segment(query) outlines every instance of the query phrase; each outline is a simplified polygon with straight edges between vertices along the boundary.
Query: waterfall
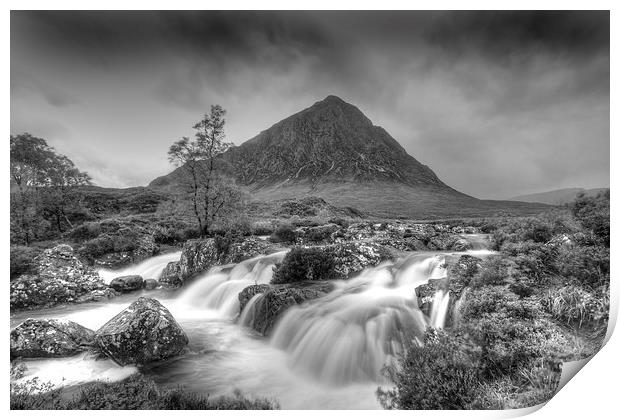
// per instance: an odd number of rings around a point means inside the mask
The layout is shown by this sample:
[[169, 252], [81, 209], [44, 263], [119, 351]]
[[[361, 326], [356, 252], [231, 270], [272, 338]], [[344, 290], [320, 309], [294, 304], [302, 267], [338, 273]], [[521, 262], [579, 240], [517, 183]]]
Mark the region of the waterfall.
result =
[[282, 260], [287, 251], [282, 251], [267, 256], [263, 255], [246, 260], [234, 265], [215, 267], [196, 279], [177, 299], [175, 304], [198, 309], [208, 309], [217, 311], [223, 317], [233, 319], [239, 312], [240, 308], [238, 294], [246, 287], [256, 284], [266, 284], [270, 282], [275, 264]]
[[181, 256], [181, 251], [168, 253], [149, 258], [139, 263], [135, 264], [116, 270], [111, 270], [102, 268], [98, 270], [98, 273], [107, 285], [115, 278], [126, 275], [139, 275], [146, 279], [159, 279], [163, 270], [168, 263], [179, 260]]
[[353, 382], [382, 380], [381, 369], [403, 350], [405, 345], [413, 340], [420, 342], [428, 325], [438, 325], [445, 320], [448, 299], [441, 299], [441, 305], [436, 310], [435, 319], [429, 321], [418, 308], [414, 288], [433, 278], [441, 278], [446, 276], [443, 256], [427, 256], [418, 254], [401, 261], [366, 270], [358, 277], [345, 281], [336, 282], [336, 289], [324, 297], [289, 309], [276, 325], [271, 340], [272, 344], [288, 353], [290, 365], [318, 378], [322, 381], [336, 384]]

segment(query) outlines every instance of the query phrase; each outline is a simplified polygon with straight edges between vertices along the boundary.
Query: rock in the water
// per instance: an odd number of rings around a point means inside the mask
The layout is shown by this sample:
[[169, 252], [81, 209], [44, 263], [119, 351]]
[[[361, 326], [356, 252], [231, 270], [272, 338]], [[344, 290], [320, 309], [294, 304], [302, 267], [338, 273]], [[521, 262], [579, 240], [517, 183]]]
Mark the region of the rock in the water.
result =
[[175, 287], [183, 285], [184, 280], [182, 276], [180, 263], [178, 261], [174, 261], [167, 264], [160, 276], [159, 282], [164, 286]]
[[466, 239], [462, 238], [458, 238], [451, 246], [452, 250], [460, 252], [465, 251], [472, 248], [472, 246]]
[[158, 280], [154, 279], [147, 279], [143, 281], [145, 282], [145, 284], [144, 288], [147, 290], [152, 290], [157, 288], [160, 287], [160, 284]]
[[31, 358], [43, 358], [62, 357], [74, 355], [89, 349], [94, 340], [94, 332], [72, 321], [52, 319], [28, 319], [10, 332], [10, 353], [11, 359], [18, 357]]
[[277, 285], [262, 285], [250, 286], [246, 288], [239, 294], [239, 298], [242, 310], [253, 296], [259, 293], [264, 294], [254, 305], [249, 327], [264, 335], [268, 335], [271, 331], [277, 321], [283, 314], [289, 308], [307, 301], [321, 297], [333, 290], [333, 284], [329, 282], [314, 282], [310, 283]]
[[368, 242], [358, 242], [354, 243], [342, 243], [325, 246], [324, 250], [331, 253], [336, 261], [335, 272], [344, 279], [349, 278], [360, 272], [367, 267], [375, 266], [383, 261], [391, 259], [393, 255], [387, 247], [376, 243]]
[[184, 351], [189, 341], [187, 336], [168, 310], [155, 299], [142, 297], [136, 301], [109, 321], [96, 332], [96, 344], [102, 352], [121, 365], [133, 364], [142, 365], [165, 360], [180, 354]]
[[166, 266], [161, 275], [159, 281], [164, 285], [177, 287], [183, 284], [187, 279], [212, 267], [211, 266], [232, 263], [237, 263], [250, 258], [273, 251], [273, 244], [261, 239], [253, 237], [249, 237], [237, 242], [233, 242], [227, 250], [218, 250], [213, 238], [189, 241], [185, 244], [179, 261], [170, 263]]
[[125, 276], [121, 276], [114, 279], [110, 282], [110, 287], [119, 292], [128, 292], [143, 289], [146, 284], [142, 276], [138, 275], [127, 275]]
[[96, 291], [102, 296], [105, 295], [112, 296], [117, 294], [107, 286], [99, 276], [97, 272], [77, 258], [72, 248], [68, 245], [61, 244], [46, 250], [34, 260], [34, 273], [21, 276], [11, 282], [10, 289], [10, 303], [12, 309], [18, 309], [38, 307], [47, 307], [62, 303], [77, 302], [84, 296]]

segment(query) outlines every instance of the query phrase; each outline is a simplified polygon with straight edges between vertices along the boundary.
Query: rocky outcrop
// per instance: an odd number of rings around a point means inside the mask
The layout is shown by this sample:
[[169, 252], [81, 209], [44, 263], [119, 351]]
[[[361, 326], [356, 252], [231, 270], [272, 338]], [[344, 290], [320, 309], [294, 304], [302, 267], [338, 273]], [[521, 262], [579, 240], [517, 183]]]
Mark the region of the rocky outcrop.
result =
[[96, 332], [95, 342], [101, 352], [121, 365], [126, 365], [130, 364], [143, 365], [168, 359], [183, 353], [189, 341], [187, 336], [168, 310], [155, 299], [141, 297], [109, 321]]
[[455, 261], [447, 261], [447, 277], [439, 279], [431, 279], [425, 284], [418, 286], [415, 290], [419, 308], [425, 315], [430, 316], [437, 291], [449, 292], [448, 317], [447, 322], [451, 323], [453, 309], [456, 303], [462, 296], [469, 283], [480, 267], [481, 259], [470, 255], [462, 255]]
[[94, 332], [72, 321], [52, 319], [28, 319], [10, 332], [10, 354], [11, 360], [18, 357], [29, 358], [51, 358], [75, 355], [89, 349], [92, 345], [94, 340]]
[[342, 243], [325, 246], [324, 250], [330, 253], [334, 258], [336, 263], [334, 269], [338, 277], [346, 279], [351, 277], [368, 267], [375, 266], [383, 261], [388, 260], [394, 257], [394, 253], [384, 245], [370, 242], [355, 242], [353, 243]]
[[215, 265], [235, 263], [263, 254], [271, 253], [276, 250], [270, 242], [254, 237], [248, 237], [240, 241], [234, 242], [225, 250], [218, 249], [216, 242], [213, 238], [189, 241], [185, 244], [179, 261], [169, 263], [163, 271], [159, 280], [163, 285], [176, 287], [181, 285], [188, 279], [197, 274], [206, 270]]
[[107, 297], [116, 296], [116, 292], [108, 287], [99, 276], [97, 272], [77, 258], [72, 248], [68, 245], [58, 245], [53, 248], [47, 249], [34, 259], [34, 273], [21, 276], [11, 282], [10, 289], [10, 304], [12, 309], [21, 309], [53, 306], [60, 303], [81, 302]]
[[127, 275], [125, 276], [121, 276], [114, 279], [110, 282], [110, 287], [119, 292], [124, 293], [142, 289], [147, 285], [142, 276], [138, 275]]
[[332, 290], [334, 286], [328, 282], [311, 282], [313, 283], [274, 285], [255, 285], [245, 288], [239, 295], [239, 299], [242, 312], [248, 303], [255, 295], [261, 293], [262, 295], [248, 311], [253, 311], [246, 318], [249, 326], [261, 334], [267, 336], [272, 330], [275, 324], [285, 311], [294, 305], [298, 305], [304, 302], [324, 296]]

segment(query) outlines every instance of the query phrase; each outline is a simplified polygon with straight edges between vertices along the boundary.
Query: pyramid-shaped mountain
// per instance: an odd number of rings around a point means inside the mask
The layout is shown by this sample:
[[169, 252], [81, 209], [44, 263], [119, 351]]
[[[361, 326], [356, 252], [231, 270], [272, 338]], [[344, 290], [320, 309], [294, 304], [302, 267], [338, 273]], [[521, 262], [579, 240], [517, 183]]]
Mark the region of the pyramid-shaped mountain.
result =
[[[505, 208], [532, 208], [522, 203], [487, 201], [479, 200], [459, 192], [444, 184], [431, 169], [408, 154], [403, 147], [382, 128], [374, 125], [358, 108], [335, 96], [329, 96], [323, 100], [277, 123], [248, 141], [230, 149], [219, 157], [216, 167], [232, 176], [258, 200], [271, 200], [309, 196], [319, 196], [336, 205], [353, 207], [382, 216], [401, 216], [423, 218], [492, 214]], [[174, 186], [183, 172], [181, 167], [168, 175], [155, 179], [149, 186], [153, 188], [169, 188]]]

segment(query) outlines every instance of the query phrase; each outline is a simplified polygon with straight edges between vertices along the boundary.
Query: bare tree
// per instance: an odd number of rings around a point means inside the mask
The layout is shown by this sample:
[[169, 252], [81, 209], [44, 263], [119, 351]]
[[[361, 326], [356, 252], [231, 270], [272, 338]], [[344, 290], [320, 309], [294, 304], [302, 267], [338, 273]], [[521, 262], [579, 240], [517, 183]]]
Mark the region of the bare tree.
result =
[[215, 158], [229, 148], [233, 144], [224, 142], [225, 137], [224, 130], [225, 121], [224, 117], [226, 112], [220, 105], [213, 105], [209, 114], [205, 114], [203, 118], [192, 127], [196, 130], [193, 140], [184, 137], [171, 145], [168, 152], [170, 162], [183, 168], [189, 178], [190, 192], [193, 211], [195, 216], [202, 236], [207, 236], [215, 220], [225, 207], [226, 203], [233, 198], [229, 188], [225, 188], [220, 177], [215, 174]]

